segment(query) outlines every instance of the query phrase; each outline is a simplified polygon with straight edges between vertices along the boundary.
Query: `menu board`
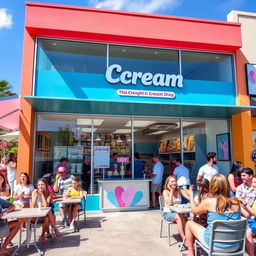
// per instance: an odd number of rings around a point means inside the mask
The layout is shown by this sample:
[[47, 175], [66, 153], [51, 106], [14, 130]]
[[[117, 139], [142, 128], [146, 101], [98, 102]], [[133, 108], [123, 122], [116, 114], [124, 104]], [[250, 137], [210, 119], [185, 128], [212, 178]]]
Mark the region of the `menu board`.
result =
[[94, 168], [109, 168], [110, 164], [110, 147], [108, 146], [94, 146]]
[[79, 146], [69, 146], [68, 149], [68, 159], [82, 160], [83, 158], [83, 147]]
[[67, 146], [54, 146], [54, 160], [58, 160], [63, 157], [67, 157]]

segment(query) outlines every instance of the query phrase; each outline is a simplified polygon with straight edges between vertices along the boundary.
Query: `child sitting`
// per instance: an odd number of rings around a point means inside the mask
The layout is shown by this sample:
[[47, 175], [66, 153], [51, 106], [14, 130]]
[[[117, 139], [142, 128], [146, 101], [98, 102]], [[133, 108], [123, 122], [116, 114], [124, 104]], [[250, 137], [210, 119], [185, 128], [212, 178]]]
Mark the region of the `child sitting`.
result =
[[[67, 194], [64, 196], [79, 198], [83, 199], [83, 192], [81, 188], [80, 179], [79, 177], [73, 177], [72, 182], [72, 187], [69, 187], [68, 190]], [[77, 216], [78, 211], [81, 207], [81, 205], [79, 204], [71, 204], [69, 208], [68, 214], [70, 221], [70, 225], [69, 229], [71, 230], [75, 230], [75, 220]]]

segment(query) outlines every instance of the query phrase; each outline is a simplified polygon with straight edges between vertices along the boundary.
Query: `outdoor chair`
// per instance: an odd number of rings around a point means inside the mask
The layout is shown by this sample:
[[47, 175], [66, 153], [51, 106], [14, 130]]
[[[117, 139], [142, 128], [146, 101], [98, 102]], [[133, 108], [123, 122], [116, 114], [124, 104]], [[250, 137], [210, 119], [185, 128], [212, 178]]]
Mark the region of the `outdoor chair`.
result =
[[[195, 256], [197, 256], [197, 246], [201, 247], [209, 256], [234, 256], [232, 255], [240, 256], [245, 255], [245, 245], [247, 225], [247, 219], [243, 219], [241, 220], [227, 220], [223, 221], [219, 220], [212, 223], [212, 229], [210, 235], [209, 248], [206, 247], [197, 240], [195, 240]], [[234, 249], [234, 251], [226, 250], [219, 250], [218, 247], [214, 247], [213, 244], [217, 242], [224, 245], [226, 244], [233, 243], [237, 242], [238, 244], [237, 249]]]
[[159, 196], [159, 203], [160, 209], [161, 221], [160, 234], [160, 238], [164, 237], [162, 236], [163, 228], [163, 224], [164, 222], [168, 224], [168, 232], [169, 246], [173, 245], [171, 243], [171, 237], [173, 237], [173, 234], [171, 225], [175, 223], [174, 222], [165, 220], [163, 217], [163, 210], [165, 206], [165, 204], [163, 196]]
[[83, 198], [81, 200], [81, 207], [78, 211], [77, 220], [78, 218], [78, 231], [80, 227], [80, 216], [83, 215], [84, 221], [85, 226], [86, 224], [86, 201], [87, 191], [83, 191]]

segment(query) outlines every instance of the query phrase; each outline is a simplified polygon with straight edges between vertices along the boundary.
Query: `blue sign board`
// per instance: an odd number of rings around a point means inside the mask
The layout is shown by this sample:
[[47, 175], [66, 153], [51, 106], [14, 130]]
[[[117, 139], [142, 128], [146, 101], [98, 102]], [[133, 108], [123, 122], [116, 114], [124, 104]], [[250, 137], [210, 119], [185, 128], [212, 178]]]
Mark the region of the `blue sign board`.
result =
[[[136, 84], [124, 84], [120, 82], [114, 83], [108, 82], [105, 74], [69, 72], [42, 70], [36, 70], [35, 96], [48, 97], [60, 97], [74, 99], [106, 100], [107, 101], [141, 102], [168, 103], [204, 104], [223, 105], [235, 105], [235, 86], [233, 82], [212, 81], [198, 80], [190, 80], [184, 79], [181, 87], [147, 85], [143, 84], [141, 79], [137, 79]], [[132, 92], [135, 91], [134, 95], [127, 95]], [[167, 95], [167, 97], [161, 97], [161, 95]], [[147, 91], [151, 96], [147, 95]]]

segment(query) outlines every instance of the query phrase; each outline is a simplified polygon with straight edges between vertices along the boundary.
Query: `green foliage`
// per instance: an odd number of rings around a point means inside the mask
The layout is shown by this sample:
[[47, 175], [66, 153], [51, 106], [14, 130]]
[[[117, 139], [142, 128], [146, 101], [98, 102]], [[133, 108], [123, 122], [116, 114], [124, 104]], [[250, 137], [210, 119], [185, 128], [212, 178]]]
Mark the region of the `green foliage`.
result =
[[9, 82], [5, 80], [1, 80], [0, 83], [0, 97], [4, 97], [16, 95], [17, 94], [12, 92], [12, 87], [9, 83]]
[[7, 149], [6, 149], [4, 153], [4, 150], [0, 150], [0, 156], [3, 156], [5, 152], [5, 154], [6, 156], [9, 152], [16, 153], [18, 152], [18, 143], [11, 143], [11, 146]]

